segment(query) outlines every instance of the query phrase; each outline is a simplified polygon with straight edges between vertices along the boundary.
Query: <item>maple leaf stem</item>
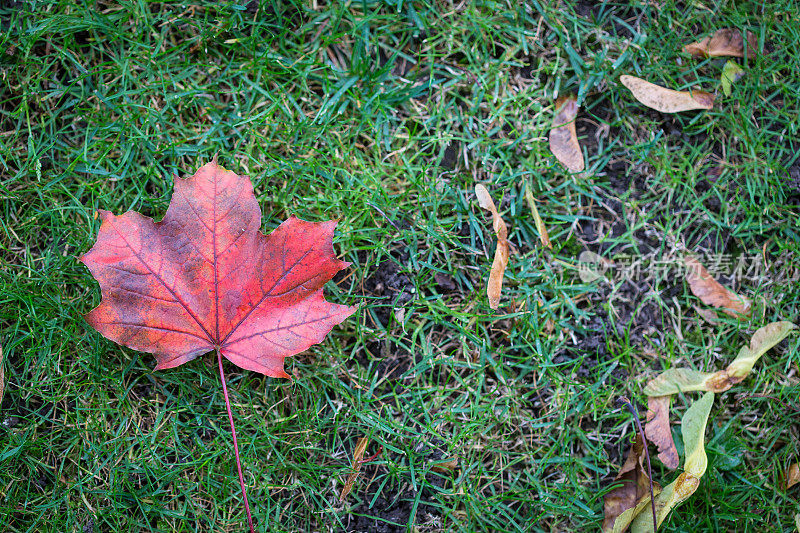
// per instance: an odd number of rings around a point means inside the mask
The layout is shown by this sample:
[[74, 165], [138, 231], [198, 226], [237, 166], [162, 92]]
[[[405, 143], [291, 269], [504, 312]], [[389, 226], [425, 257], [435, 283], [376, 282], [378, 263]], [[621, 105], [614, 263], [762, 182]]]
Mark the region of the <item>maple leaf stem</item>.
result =
[[229, 397], [225, 378], [223, 368], [222, 356], [220, 351], [216, 350], [217, 354], [219, 369], [226, 407], [232, 435], [239, 480], [241, 488], [250, 531], [251, 533], [255, 533], [244, 481], [241, 463], [239, 453], [237, 437], [233, 419]]

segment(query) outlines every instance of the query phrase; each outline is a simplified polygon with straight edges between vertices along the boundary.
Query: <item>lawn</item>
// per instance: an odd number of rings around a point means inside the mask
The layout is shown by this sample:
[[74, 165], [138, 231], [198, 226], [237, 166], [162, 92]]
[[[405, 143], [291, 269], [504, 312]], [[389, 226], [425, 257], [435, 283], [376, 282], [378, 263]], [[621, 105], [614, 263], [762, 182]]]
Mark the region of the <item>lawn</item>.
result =
[[[269, 233], [292, 214], [309, 221], [339, 220], [333, 246], [341, 259], [353, 263], [325, 287], [328, 300], [359, 308], [320, 344], [285, 362], [292, 382], [225, 365], [250, 503], [257, 531], [589, 531], [601, 528], [604, 500], [634, 438], [634, 419], [615, 400], [627, 395], [645, 414], [647, 381], [671, 366], [713, 371], [725, 368], [757, 328], [776, 320], [796, 321], [800, 304], [800, 25], [796, 2], [387, 1], [90, 2], [1, 0], [0, 10], [0, 331], [6, 387], [0, 408], [0, 523], [7, 532], [243, 531], [246, 522], [216, 359], [212, 353], [173, 369], [154, 372], [154, 357], [107, 341], [82, 319], [100, 300], [100, 287], [78, 258], [90, 249], [98, 234], [97, 209], [162, 218], [170, 202], [174, 174], [186, 177], [215, 156], [226, 168], [251, 177], [263, 213], [262, 231]], [[670, 515], [659, 531], [795, 531], [800, 487], [783, 488], [784, 471], [800, 459], [800, 341], [796, 332], [763, 356], [746, 380], [715, 398], [705, 436], [708, 468], [696, 493]], [[719, 78], [727, 58], [692, 59], [681, 47], [722, 27], [752, 31], [763, 53], [738, 61], [746, 73], [725, 96]], [[618, 80], [624, 73], [677, 89], [699, 88], [718, 94], [712, 110], [665, 114], [645, 108]], [[754, 301], [749, 319], [716, 313], [692, 294], [679, 265], [685, 254], [696, 254], [722, 284]], [[577, 134], [587, 164], [584, 173], [568, 173], [547, 147], [556, 97], [570, 92], [578, 98]], [[498, 310], [491, 309], [485, 291], [496, 243], [490, 214], [476, 203], [477, 183], [487, 187], [508, 227], [511, 254]], [[593, 252], [614, 263], [602, 279], [580, 274], [580, 253]], [[698, 393], [685, 393], [673, 401], [673, 435], [683, 456], [680, 417]], [[358, 479], [341, 501], [357, 442], [369, 438]], [[529, 189], [554, 248], [544, 247], [525, 192]], [[653, 477], [665, 486], [679, 474], [661, 465], [653, 447]]]

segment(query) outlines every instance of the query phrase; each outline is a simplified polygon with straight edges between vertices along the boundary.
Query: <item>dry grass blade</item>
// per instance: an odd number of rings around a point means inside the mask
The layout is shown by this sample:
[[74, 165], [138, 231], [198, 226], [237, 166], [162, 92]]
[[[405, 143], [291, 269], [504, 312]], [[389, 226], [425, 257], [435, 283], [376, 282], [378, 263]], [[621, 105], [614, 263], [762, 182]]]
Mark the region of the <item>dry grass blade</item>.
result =
[[507, 226], [500, 216], [492, 199], [487, 189], [481, 183], [475, 186], [475, 193], [481, 207], [490, 211], [493, 218], [493, 228], [497, 236], [498, 241], [487, 287], [487, 293], [490, 307], [493, 309], [498, 309], [502, 288], [503, 276], [509, 260], [509, 245], [507, 237], [508, 233]]
[[526, 184], [525, 197], [534, 218], [535, 223], [542, 245], [552, 250], [553, 247], [548, 234], [546, 226], [540, 216], [535, 204], [535, 200], [531, 191], [530, 186]]
[[692, 292], [696, 296], [705, 304], [718, 308], [730, 316], [736, 318], [747, 318], [750, 314], [751, 304], [748, 298], [736, 294], [724, 287], [711, 276], [705, 267], [694, 257], [686, 257], [685, 262], [687, 269], [686, 278]]
[[[713, 36], [709, 36], [700, 41], [689, 44], [683, 47], [684, 52], [698, 58], [726, 56], [743, 58], [745, 54], [745, 49], [744, 40], [740, 31], [732, 28], [723, 28], [715, 32]], [[747, 57], [751, 59], [755, 57], [758, 52], [756, 35], [749, 31], [747, 33]]]
[[353, 485], [359, 474], [362, 459], [368, 443], [368, 438], [363, 437], [358, 440], [354, 453], [352, 464], [352, 471], [347, 480], [340, 494], [340, 501], [343, 501], [352, 489]]
[[549, 134], [549, 146], [551, 151], [562, 164], [571, 172], [580, 172], [584, 170], [585, 164], [580, 145], [577, 138], [575, 120], [579, 109], [576, 98], [570, 95], [559, 98], [555, 103], [556, 113], [552, 128]]
[[623, 74], [620, 78], [621, 83], [627, 87], [638, 101], [648, 107], [664, 113], [673, 113], [692, 110], [705, 109], [712, 109], [715, 96], [702, 90], [684, 91], [676, 91], [651, 83], [639, 78]]

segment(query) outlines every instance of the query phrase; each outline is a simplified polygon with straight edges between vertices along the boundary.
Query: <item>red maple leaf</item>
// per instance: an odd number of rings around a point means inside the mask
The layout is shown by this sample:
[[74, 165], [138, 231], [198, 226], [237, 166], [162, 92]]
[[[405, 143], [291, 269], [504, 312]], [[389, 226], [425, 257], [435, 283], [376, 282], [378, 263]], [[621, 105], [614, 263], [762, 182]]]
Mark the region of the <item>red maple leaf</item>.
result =
[[336, 222], [309, 223], [292, 216], [267, 236], [260, 233], [261, 213], [249, 178], [227, 171], [212, 160], [188, 179], [175, 178], [173, 197], [164, 219], [160, 223], [133, 211], [118, 216], [100, 210], [102, 222], [96, 244], [81, 259], [101, 286], [102, 303], [84, 317], [106, 338], [139, 351], [155, 354], [158, 370], [176, 367], [214, 349], [239, 367], [274, 377], [289, 377], [284, 370], [284, 359], [303, 351], [322, 340], [332, 328], [353, 313], [356, 308], [325, 302], [322, 286], [348, 264], [335, 258], [331, 241]]
[[298, 353], [321, 341], [332, 328], [353, 313], [356, 308], [325, 302], [322, 286], [348, 264], [335, 258], [331, 241], [336, 221], [313, 223], [291, 217], [268, 235], [260, 234], [261, 213], [249, 179], [221, 168], [214, 159], [187, 179], [175, 178], [173, 197], [164, 219], [157, 222], [134, 211], [118, 216], [100, 210], [102, 222], [95, 245], [81, 259], [101, 286], [102, 303], [85, 316], [88, 323], [110, 340], [137, 350], [155, 354], [158, 369], [173, 368], [210, 351], [216, 351], [249, 529], [254, 531], [239, 455], [238, 444], [222, 365], [223, 356], [240, 367], [275, 377], [289, 377], [284, 370], [284, 359]]

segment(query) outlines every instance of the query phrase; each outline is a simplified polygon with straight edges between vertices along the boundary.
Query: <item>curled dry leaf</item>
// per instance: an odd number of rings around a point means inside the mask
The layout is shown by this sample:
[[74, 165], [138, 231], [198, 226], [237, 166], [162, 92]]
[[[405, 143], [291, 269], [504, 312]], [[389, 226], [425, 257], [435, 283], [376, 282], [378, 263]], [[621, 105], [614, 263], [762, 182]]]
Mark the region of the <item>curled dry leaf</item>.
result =
[[[617, 522], [621, 523], [627, 520], [629, 524], [636, 512], [625, 512], [639, 507], [643, 498], [650, 502], [649, 488], [650, 480], [643, 462], [644, 458], [644, 445], [641, 436], [637, 435], [636, 440], [629, 451], [625, 461], [614, 481], [614, 484], [622, 483], [622, 485], [613, 489], [604, 496], [604, 521], [602, 527], [604, 532], [611, 531], [618, 527]], [[657, 483], [653, 483], [654, 495], [660, 491], [660, 487]], [[639, 511], [645, 508], [644, 505]]]
[[507, 226], [500, 216], [493, 201], [486, 188], [481, 183], [475, 186], [475, 192], [480, 206], [490, 211], [493, 218], [493, 227], [498, 239], [497, 245], [487, 287], [487, 293], [490, 307], [493, 309], [498, 309], [502, 288], [503, 276], [509, 260], [509, 245], [507, 237], [508, 233]]
[[553, 122], [553, 126], [549, 134], [549, 142], [550, 150], [563, 165], [571, 172], [580, 172], [584, 170], [585, 166], [583, 155], [577, 137], [575, 123], [578, 111], [577, 101], [574, 95], [560, 97], [555, 103], [556, 115]]
[[669, 369], [647, 383], [644, 392], [649, 396], [659, 396], [694, 391], [724, 392], [734, 385], [744, 380], [760, 357], [786, 337], [796, 327], [792, 322], [781, 321], [768, 324], [758, 329], [753, 335], [749, 344], [741, 348], [735, 360], [724, 370], [711, 373], [682, 368], [676, 369]]
[[727, 289], [714, 279], [703, 265], [695, 257], [687, 257], [684, 261], [687, 269], [686, 278], [692, 292], [696, 296], [705, 304], [718, 308], [730, 316], [736, 318], [749, 317], [751, 310], [751, 302], [746, 297], [738, 295]]
[[[700, 479], [705, 472], [707, 464], [706, 454], [704, 448], [704, 436], [708, 418], [714, 399], [714, 393], [706, 393], [703, 397], [693, 403], [682, 418], [682, 434], [686, 452], [686, 459], [684, 465], [684, 470], [674, 482], [666, 486], [655, 498], [657, 525], [661, 525], [671, 510], [690, 497], [699, 486]], [[631, 526], [631, 533], [652, 533], [653, 529], [652, 518], [646, 513], [641, 513], [633, 519]]]
[[669, 419], [669, 409], [671, 400], [671, 396], [668, 395], [664, 396], [654, 396], [648, 397], [648, 411], [644, 430], [647, 439], [657, 446], [659, 452], [658, 457], [667, 468], [674, 470], [679, 464], [679, 456], [672, 435]]
[[535, 223], [542, 245], [552, 250], [553, 247], [550, 241], [548, 233], [545, 225], [539, 214], [535, 204], [535, 201], [529, 185], [526, 185], [525, 197], [534, 218]]
[[800, 463], [793, 463], [787, 470], [785, 474], [784, 481], [784, 488], [787, 490], [800, 482]]
[[351, 467], [352, 471], [347, 480], [340, 494], [340, 501], [343, 501], [352, 489], [353, 485], [359, 474], [362, 459], [369, 441], [367, 437], [361, 437], [357, 443], [354, 451], [352, 465]]
[[[738, 29], [728, 28], [724, 28], [716, 31], [712, 36], [709, 36], [700, 41], [683, 46], [683, 51], [695, 57], [718, 57], [723, 56], [740, 57], [744, 57], [745, 51], [744, 39], [741, 33]], [[758, 52], [757, 40], [755, 35], [751, 32], [747, 30], [747, 57], [753, 59]]]
[[701, 109], [712, 109], [715, 96], [702, 90], [684, 91], [676, 91], [651, 83], [639, 78], [627, 75], [621, 75], [620, 80], [631, 92], [638, 101], [648, 107], [664, 113], [673, 113]]

